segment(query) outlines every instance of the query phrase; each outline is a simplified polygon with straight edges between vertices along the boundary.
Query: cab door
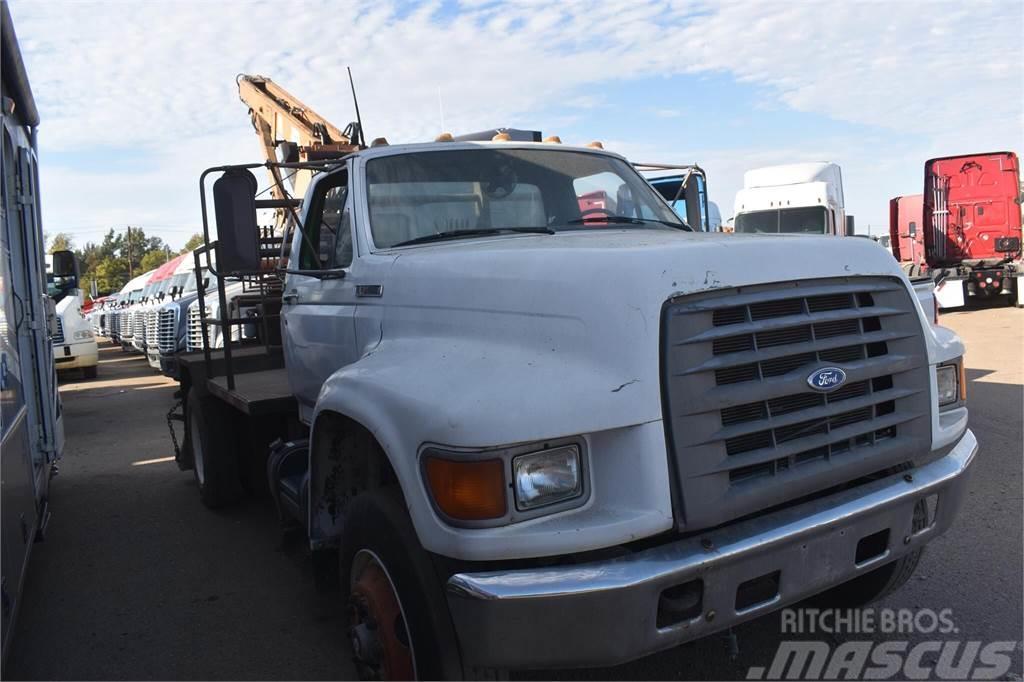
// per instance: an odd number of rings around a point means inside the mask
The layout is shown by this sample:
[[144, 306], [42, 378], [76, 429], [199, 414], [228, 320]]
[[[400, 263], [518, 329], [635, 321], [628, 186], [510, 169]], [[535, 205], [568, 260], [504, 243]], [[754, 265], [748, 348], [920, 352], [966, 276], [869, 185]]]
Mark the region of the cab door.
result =
[[292, 240], [289, 270], [343, 270], [346, 276], [325, 278], [303, 274], [288, 273], [282, 298], [282, 322], [283, 342], [292, 390], [299, 404], [300, 418], [308, 422], [311, 418], [318, 394], [325, 380], [338, 369], [357, 360], [355, 329], [356, 287], [351, 275], [353, 256], [353, 227], [348, 168], [319, 177], [314, 187], [301, 230], [296, 230]]

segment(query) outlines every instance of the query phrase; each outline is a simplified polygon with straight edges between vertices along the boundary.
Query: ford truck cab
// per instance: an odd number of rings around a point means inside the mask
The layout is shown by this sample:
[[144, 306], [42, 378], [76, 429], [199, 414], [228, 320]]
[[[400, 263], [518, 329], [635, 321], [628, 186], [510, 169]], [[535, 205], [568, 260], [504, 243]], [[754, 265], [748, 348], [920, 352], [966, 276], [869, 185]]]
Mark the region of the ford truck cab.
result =
[[841, 170], [837, 164], [824, 162], [780, 165], [750, 170], [744, 174], [744, 186], [736, 195], [734, 206], [734, 225], [736, 233], [845, 235], [852, 234], [852, 229], [848, 230], [845, 211]]
[[45, 256], [47, 294], [55, 302], [56, 322], [56, 332], [53, 336], [54, 362], [58, 371], [80, 369], [85, 378], [96, 378], [98, 369], [98, 347], [90, 320], [83, 314], [83, 293], [79, 285], [79, 265], [72, 251], [59, 251]]
[[[181, 365], [188, 441], [200, 496], [210, 507], [230, 503], [262, 457], [281, 517], [305, 528], [316, 566], [334, 568], [349, 602], [353, 651], [362, 675], [381, 678], [478, 676], [485, 670], [620, 664], [738, 624], [815, 594], [840, 604], [839, 590], [860, 604], [876, 599], [908, 580], [924, 545], [948, 529], [963, 502], [977, 443], [967, 424], [962, 343], [952, 331], [931, 324], [895, 259], [868, 240], [828, 239], [843, 214], [826, 192], [800, 224], [823, 237], [778, 235], [782, 208], [765, 199], [774, 230], [745, 229], [734, 235], [693, 232], [623, 157], [610, 152], [549, 143], [438, 143], [361, 149], [313, 176], [283, 270], [280, 362], [230, 374], [217, 353]], [[231, 168], [217, 207], [220, 275], [259, 271], [248, 212], [256, 182]], [[617, 199], [613, 208], [580, 202], [596, 190]], [[374, 625], [394, 619], [397, 636]]]

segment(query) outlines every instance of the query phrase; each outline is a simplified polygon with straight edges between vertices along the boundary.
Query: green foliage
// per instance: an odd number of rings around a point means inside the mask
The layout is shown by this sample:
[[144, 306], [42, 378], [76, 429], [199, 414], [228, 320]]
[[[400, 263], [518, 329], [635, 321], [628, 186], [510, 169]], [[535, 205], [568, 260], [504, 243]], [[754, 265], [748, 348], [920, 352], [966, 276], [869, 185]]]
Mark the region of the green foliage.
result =
[[60, 232], [55, 235], [50, 243], [48, 253], [53, 253], [57, 251], [73, 250], [73, 238], [67, 233]]
[[204, 241], [202, 234], [198, 233], [194, 233], [188, 240], [180, 253], [187, 253], [203, 245]]
[[[161, 237], [147, 237], [143, 229], [132, 227], [130, 249], [126, 230], [117, 231], [110, 229], [100, 243], [87, 242], [83, 248], [74, 250], [81, 264], [82, 281], [95, 280], [101, 294], [111, 293], [123, 287], [129, 279], [128, 259], [131, 254], [131, 274], [136, 276], [166, 261], [166, 247]], [[59, 234], [53, 238], [53, 244], [63, 235]]]
[[146, 253], [141, 260], [140, 265], [140, 271], [145, 272], [154, 269], [167, 262], [167, 254], [165, 250], [161, 249], [162, 250], [153, 250]]

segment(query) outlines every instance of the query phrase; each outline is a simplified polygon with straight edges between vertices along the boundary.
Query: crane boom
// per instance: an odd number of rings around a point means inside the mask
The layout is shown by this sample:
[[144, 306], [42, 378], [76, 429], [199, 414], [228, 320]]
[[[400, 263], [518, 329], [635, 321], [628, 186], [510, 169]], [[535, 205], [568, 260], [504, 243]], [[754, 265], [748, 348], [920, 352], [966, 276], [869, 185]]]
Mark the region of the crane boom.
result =
[[[267, 77], [242, 74], [237, 79], [240, 99], [248, 107], [253, 126], [257, 134], [265, 162], [303, 162], [340, 158], [361, 148], [357, 142], [360, 138], [357, 124], [351, 124], [343, 131]], [[312, 178], [312, 170], [298, 168], [285, 176], [280, 168], [271, 166], [268, 170], [271, 183], [270, 192], [274, 199], [287, 200], [289, 192], [293, 197], [302, 197]], [[277, 227], [283, 226], [287, 213], [278, 208]]]

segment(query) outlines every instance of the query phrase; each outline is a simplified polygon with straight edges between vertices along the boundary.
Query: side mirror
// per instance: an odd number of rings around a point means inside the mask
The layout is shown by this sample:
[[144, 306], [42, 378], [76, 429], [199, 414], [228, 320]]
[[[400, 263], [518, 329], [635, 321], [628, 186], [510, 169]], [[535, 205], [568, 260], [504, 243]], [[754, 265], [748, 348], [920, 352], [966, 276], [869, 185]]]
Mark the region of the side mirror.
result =
[[53, 275], [59, 277], [78, 277], [78, 266], [73, 252], [68, 250], [61, 251], [56, 251], [52, 253], [52, 263]]
[[909, 235], [912, 237], [916, 236], [917, 231], [917, 227], [916, 222], [913, 221], [909, 223]]
[[845, 218], [846, 223], [845, 226], [845, 232], [846, 236], [855, 236], [855, 225], [854, 216], [848, 214]]
[[254, 175], [246, 169], [228, 169], [213, 185], [213, 190], [218, 241], [216, 249], [216, 264], [222, 274], [230, 274], [255, 271], [259, 265], [259, 230], [257, 225], [256, 202], [257, 181]]

